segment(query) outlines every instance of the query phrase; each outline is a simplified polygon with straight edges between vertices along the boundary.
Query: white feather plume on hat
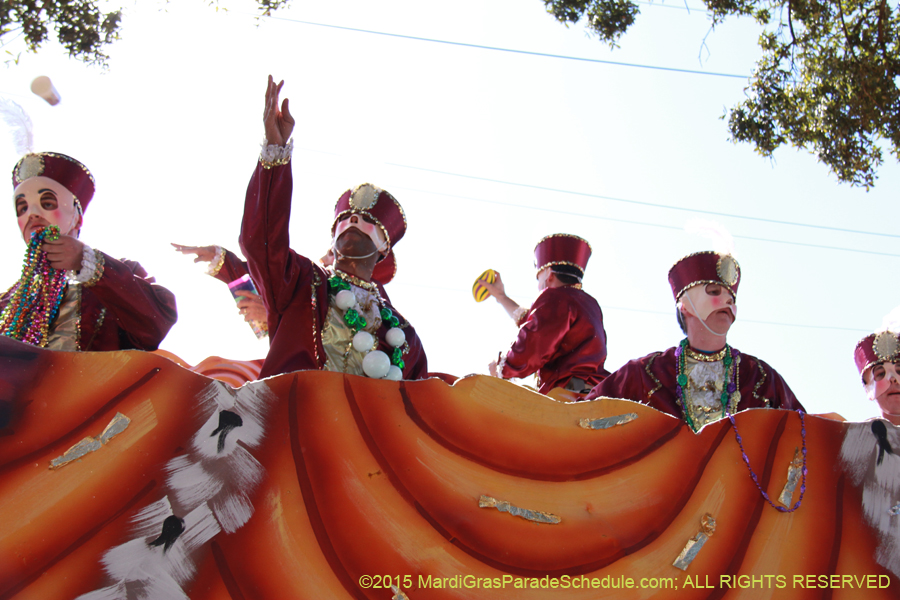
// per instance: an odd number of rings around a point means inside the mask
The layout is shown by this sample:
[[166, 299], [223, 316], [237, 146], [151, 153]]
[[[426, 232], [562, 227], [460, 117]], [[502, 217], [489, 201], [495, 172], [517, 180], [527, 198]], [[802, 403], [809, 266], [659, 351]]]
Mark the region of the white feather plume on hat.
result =
[[895, 333], [900, 333], [900, 305], [883, 317], [881, 330], [894, 332]]
[[702, 219], [691, 219], [685, 223], [685, 231], [692, 234], [698, 234], [711, 240], [713, 245], [713, 250], [722, 255], [734, 255], [735, 246], [733, 237], [727, 229], [719, 223], [713, 221]]
[[0, 112], [4, 121], [9, 128], [16, 153], [21, 156], [31, 152], [33, 148], [33, 125], [30, 117], [20, 105], [13, 101], [7, 98], [0, 98]]

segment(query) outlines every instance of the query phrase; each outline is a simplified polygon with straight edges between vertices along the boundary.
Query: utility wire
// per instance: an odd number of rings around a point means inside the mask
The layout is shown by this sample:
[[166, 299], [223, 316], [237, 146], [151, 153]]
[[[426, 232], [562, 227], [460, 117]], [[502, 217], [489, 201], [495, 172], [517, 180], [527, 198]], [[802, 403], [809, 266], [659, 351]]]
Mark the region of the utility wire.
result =
[[441, 44], [453, 46], [531, 56], [627, 67], [699, 75], [730, 78], [747, 79], [747, 75], [723, 73], [632, 63], [538, 52], [444, 40], [414, 36], [314, 22], [270, 15], [265, 17], [259, 17], [255, 15], [255, 17], [347, 31], [417, 41]]
[[[418, 189], [401, 186], [392, 186], [396, 189], [401, 189], [418, 193], [431, 194], [462, 199], [508, 207], [526, 209], [565, 215], [590, 218], [607, 221], [645, 226], [682, 231], [684, 227], [654, 223], [645, 221], [622, 219], [591, 214], [518, 204], [472, 197]], [[815, 248], [892, 257], [900, 257], [900, 254], [887, 253], [853, 248], [831, 246], [784, 240], [738, 235], [733, 235], [734, 238]]]
[[[827, 226], [781, 221], [680, 207], [610, 197], [579, 192], [569, 191], [490, 179], [460, 174], [450, 173], [384, 161], [385, 165], [424, 171], [509, 185], [597, 198], [688, 212], [694, 212], [741, 219], [756, 220], [794, 226], [889, 237], [898, 237], [897, 235], [836, 228]], [[681, 231], [684, 227], [654, 223], [646, 221], [625, 219], [597, 215], [500, 201], [402, 186], [394, 186], [394, 188], [417, 193], [437, 195], [508, 207], [622, 223]], [[891, 257], [900, 257], [900, 254], [791, 241], [740, 235], [734, 235], [734, 238], [773, 243]], [[294, 150], [339, 157], [344, 157], [339, 153], [296, 146]]]
[[680, 211], [697, 213], [777, 224], [850, 233], [893, 238], [900, 238], [900, 234], [893, 234], [849, 229], [829, 226], [779, 220], [693, 208], [674, 206], [643, 201], [625, 199], [602, 195], [509, 181], [443, 171], [396, 163], [384, 163], [393, 166], [457, 177], [532, 189], [570, 195], [574, 195], [636, 205]]

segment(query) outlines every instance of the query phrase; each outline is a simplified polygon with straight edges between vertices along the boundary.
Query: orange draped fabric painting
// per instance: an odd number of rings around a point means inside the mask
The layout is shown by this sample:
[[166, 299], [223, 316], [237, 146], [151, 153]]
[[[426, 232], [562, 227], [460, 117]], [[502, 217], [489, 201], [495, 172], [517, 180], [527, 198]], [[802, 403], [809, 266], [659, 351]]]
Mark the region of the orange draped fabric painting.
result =
[[[491, 377], [472, 376], [450, 385], [441, 380], [390, 382], [319, 371], [286, 374], [234, 388], [189, 370], [161, 356], [139, 352], [69, 353], [47, 351], [0, 339], [0, 599], [191, 598], [195, 600], [365, 598], [566, 598], [896, 598], [900, 592], [900, 437], [880, 422], [847, 423], [810, 416], [778, 410], [750, 410], [735, 416], [741, 443], [759, 484], [754, 483], [729, 420], [718, 421], [695, 434], [678, 420], [636, 403], [612, 399], [568, 404]], [[794, 513], [777, 511], [761, 496], [760, 487], [776, 506], [802, 504]], [[801, 473], [805, 441], [807, 474]]]

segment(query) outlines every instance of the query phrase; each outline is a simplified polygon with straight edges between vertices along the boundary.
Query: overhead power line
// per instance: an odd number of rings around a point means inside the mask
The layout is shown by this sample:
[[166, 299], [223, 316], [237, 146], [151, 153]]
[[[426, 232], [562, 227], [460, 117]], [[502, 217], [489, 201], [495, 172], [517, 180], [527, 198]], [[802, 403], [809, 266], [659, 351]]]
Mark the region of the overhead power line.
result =
[[[900, 234], [895, 234], [851, 229], [797, 222], [787, 221], [693, 208], [668, 205], [659, 203], [626, 199], [584, 192], [535, 185], [443, 171], [439, 170], [396, 163], [384, 163], [393, 166], [457, 177], [532, 189], [605, 200], [622, 203], [687, 212], [776, 224], [865, 235], [869, 235], [892, 238], [900, 238]], [[893, 254], [887, 254], [891, 256], [898, 256]]]
[[[393, 186], [394, 189], [402, 189], [413, 192], [431, 194], [470, 200], [485, 203], [514, 208], [518, 208], [565, 215], [643, 226], [682, 231], [684, 227], [654, 223], [646, 221], [623, 219], [591, 214], [518, 204], [451, 194], [411, 188], [400, 186]], [[831, 250], [892, 257], [900, 257], [900, 254], [896, 254], [851, 248], [824, 245], [767, 238], [739, 235], [734, 235], [735, 238], [757, 241]]]
[[632, 63], [556, 54], [468, 43], [415, 36], [321, 23], [270, 15], [262, 18], [297, 23], [310, 26], [327, 28], [360, 33], [424, 42], [476, 49], [540, 57], [608, 65], [655, 70], [696, 75], [744, 79], [748, 79], [747, 75], [723, 73]]
[[[792, 226], [889, 237], [900, 237], [898, 235], [837, 228], [828, 226], [782, 221], [681, 207], [676, 207], [663, 204], [629, 200], [594, 194], [550, 188], [447, 172], [396, 163], [384, 162], [383, 164], [397, 167], [423, 171], [508, 185], [596, 198], [661, 208], [751, 220], [756, 220]], [[393, 186], [397, 189], [402, 189], [416, 193], [431, 194], [514, 208], [518, 208], [571, 216], [583, 217], [607, 221], [673, 230], [684, 230], [681, 226], [659, 224], [646, 221], [616, 218], [593, 214], [520, 204], [414, 188], [403, 186]], [[856, 253], [900, 258], [900, 254], [783, 240], [740, 235], [734, 235], [735, 238], [757, 241]], [[303, 151], [339, 157], [344, 156], [339, 153], [298, 146], [294, 146], [295, 151]]]

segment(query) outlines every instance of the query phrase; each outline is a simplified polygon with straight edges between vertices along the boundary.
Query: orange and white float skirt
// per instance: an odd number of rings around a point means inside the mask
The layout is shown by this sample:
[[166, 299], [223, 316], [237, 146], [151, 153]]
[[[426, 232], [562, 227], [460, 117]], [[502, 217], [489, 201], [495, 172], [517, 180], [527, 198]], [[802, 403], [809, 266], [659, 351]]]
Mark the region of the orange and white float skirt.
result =
[[[6, 339], [0, 340], [0, 599], [136, 598], [251, 599], [394, 598], [735, 598], [739, 597], [832, 598], [896, 598], [900, 589], [900, 437], [892, 426], [835, 421], [778, 410], [751, 410], [736, 415], [744, 451], [758, 478], [752, 481], [728, 419], [693, 432], [680, 421], [637, 403], [612, 399], [567, 404], [488, 376], [467, 377], [451, 386], [438, 379], [393, 382], [319, 371], [297, 372], [233, 387], [190, 371], [165, 358], [141, 352], [73, 353], [45, 351]], [[771, 508], [760, 489], [779, 507], [801, 506], [790, 513]]]

